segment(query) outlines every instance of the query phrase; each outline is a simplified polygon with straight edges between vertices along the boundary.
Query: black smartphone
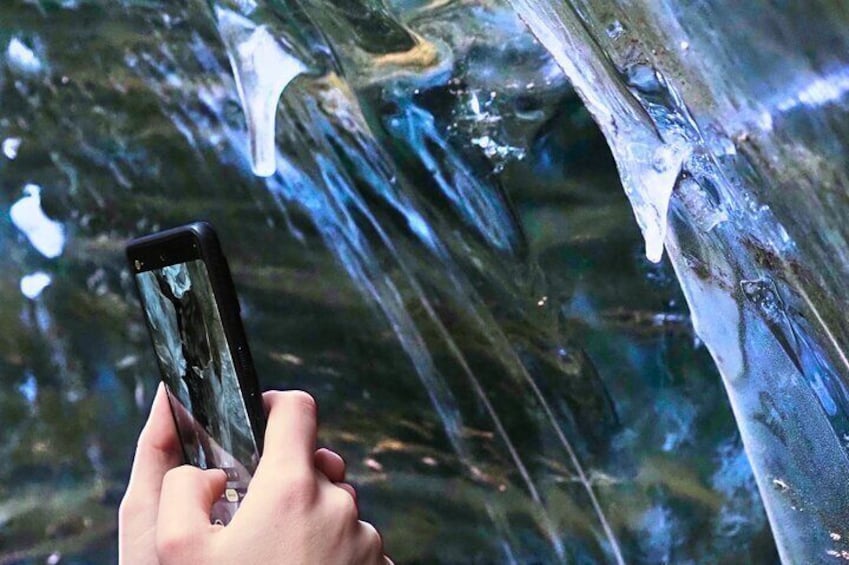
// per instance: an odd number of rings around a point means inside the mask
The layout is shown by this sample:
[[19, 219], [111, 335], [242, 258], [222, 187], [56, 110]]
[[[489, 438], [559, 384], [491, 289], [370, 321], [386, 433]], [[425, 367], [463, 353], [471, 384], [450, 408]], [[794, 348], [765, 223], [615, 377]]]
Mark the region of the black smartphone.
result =
[[135, 239], [127, 244], [127, 257], [136, 283], [145, 317], [181, 443], [185, 462], [203, 468], [220, 468], [228, 474], [225, 493], [212, 509], [212, 523], [227, 524], [237, 510], [261, 457], [265, 418], [261, 396], [240, 314], [240, 309], [229, 267], [213, 227], [208, 222], [197, 222]]

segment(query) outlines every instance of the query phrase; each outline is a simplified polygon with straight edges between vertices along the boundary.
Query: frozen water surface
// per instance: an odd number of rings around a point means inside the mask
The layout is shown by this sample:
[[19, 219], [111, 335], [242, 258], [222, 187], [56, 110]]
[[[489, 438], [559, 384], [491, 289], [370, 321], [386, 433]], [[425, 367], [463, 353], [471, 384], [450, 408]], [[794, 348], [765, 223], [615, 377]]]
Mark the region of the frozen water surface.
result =
[[[839, 3], [815, 2], [801, 10], [768, 11], [758, 4], [716, 3], [709, 12], [673, 3], [568, 2], [564, 4], [519, 0], [514, 3], [524, 20], [561, 63], [607, 135], [627, 188], [626, 168], [637, 166], [643, 137], [658, 136], [670, 155], [683, 155], [678, 173], [664, 180], [673, 213], [666, 245], [694, 315], [694, 327], [712, 353], [722, 374], [783, 560], [790, 562], [819, 561], [827, 551], [845, 551], [830, 534], [831, 528], [849, 520], [847, 446], [843, 438], [849, 416], [845, 321], [839, 316], [844, 300], [842, 276], [847, 248], [839, 201], [845, 203], [846, 112], [845, 59], [836, 45], [844, 45]], [[805, 49], [786, 48], [788, 60], [779, 65], [768, 58], [782, 42]], [[632, 33], [614, 37], [601, 32], [611, 18]], [[610, 108], [625, 108], [641, 118], [620, 127], [621, 113]], [[648, 188], [635, 187], [643, 200], [654, 201]], [[715, 151], [732, 142], [734, 151]], [[686, 41], [686, 53], [672, 49]], [[638, 218], [641, 204], [631, 197]]]
[[0, 328], [0, 563], [114, 560], [115, 512], [157, 373], [121, 245], [131, 236], [203, 217], [217, 225], [231, 262], [262, 385], [310, 390], [319, 399], [323, 421], [321, 441], [344, 454], [366, 518], [378, 525], [396, 562], [775, 562], [815, 562], [845, 555], [849, 522], [846, 322], [847, 234], [846, 9], [837, 0], [801, 4], [511, 0], [495, 2], [358, 1], [56, 2], [3, 3], [0, 60], [0, 207]]

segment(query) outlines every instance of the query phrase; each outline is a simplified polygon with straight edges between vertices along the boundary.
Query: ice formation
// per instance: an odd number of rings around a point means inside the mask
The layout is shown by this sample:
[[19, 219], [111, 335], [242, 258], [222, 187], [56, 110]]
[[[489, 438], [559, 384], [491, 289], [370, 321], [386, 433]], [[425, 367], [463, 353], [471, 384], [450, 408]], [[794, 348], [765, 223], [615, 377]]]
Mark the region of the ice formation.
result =
[[307, 69], [282, 42], [282, 38], [272, 36], [265, 26], [256, 24], [235, 11], [222, 7], [216, 7], [216, 14], [221, 35], [227, 48], [248, 126], [252, 164], [255, 174], [265, 177], [273, 175], [277, 170], [276, 162], [275, 127], [278, 102], [282, 93], [288, 84]]
[[9, 214], [14, 224], [26, 237], [37, 251], [48, 258], [55, 258], [61, 255], [65, 244], [65, 231], [62, 224], [51, 219], [45, 214], [41, 207], [41, 187], [33, 184], [29, 184], [24, 187], [24, 196], [15, 203], [10, 209]]
[[20, 288], [23, 295], [32, 300], [38, 298], [44, 289], [52, 283], [52, 277], [44, 272], [40, 271], [38, 272], [24, 276], [20, 282]]

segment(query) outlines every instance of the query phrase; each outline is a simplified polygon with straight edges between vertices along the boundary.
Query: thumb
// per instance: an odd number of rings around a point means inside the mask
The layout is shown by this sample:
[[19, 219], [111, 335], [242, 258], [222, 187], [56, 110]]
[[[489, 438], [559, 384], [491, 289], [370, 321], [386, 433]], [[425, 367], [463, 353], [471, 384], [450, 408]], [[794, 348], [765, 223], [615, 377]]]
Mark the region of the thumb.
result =
[[190, 465], [183, 465], [166, 473], [162, 485], [157, 526], [157, 549], [161, 557], [179, 560], [183, 556], [194, 554], [199, 547], [205, 544], [207, 538], [214, 530], [210, 522], [210, 514], [213, 503], [220, 498], [226, 488], [226, 474], [218, 469], [203, 470]]

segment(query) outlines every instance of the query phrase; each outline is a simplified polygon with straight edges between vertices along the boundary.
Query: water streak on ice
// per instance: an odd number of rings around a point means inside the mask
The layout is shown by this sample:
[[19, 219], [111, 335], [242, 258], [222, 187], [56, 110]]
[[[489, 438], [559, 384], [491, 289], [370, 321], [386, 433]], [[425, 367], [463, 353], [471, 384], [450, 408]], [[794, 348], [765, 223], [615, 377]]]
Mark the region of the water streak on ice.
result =
[[44, 213], [41, 207], [41, 188], [33, 184], [27, 184], [24, 189], [25, 196], [12, 205], [9, 213], [12, 221], [18, 229], [22, 231], [36, 250], [47, 258], [55, 258], [62, 254], [65, 243], [65, 231], [62, 224], [51, 219]]
[[253, 172], [262, 177], [272, 176], [276, 171], [275, 130], [277, 105], [281, 95], [289, 83], [307, 70], [303, 63], [293, 55], [280, 38], [274, 38], [264, 25], [257, 25], [249, 19], [226, 8], [216, 7], [215, 11], [218, 22], [218, 28], [227, 49], [246, 119], [248, 129]]
[[849, 90], [849, 71], [842, 69], [840, 71], [809, 81], [801, 88], [791, 96], [785, 97], [775, 104], [776, 109], [782, 113], [801, 105], [816, 107], [835, 102], [845, 96]]

